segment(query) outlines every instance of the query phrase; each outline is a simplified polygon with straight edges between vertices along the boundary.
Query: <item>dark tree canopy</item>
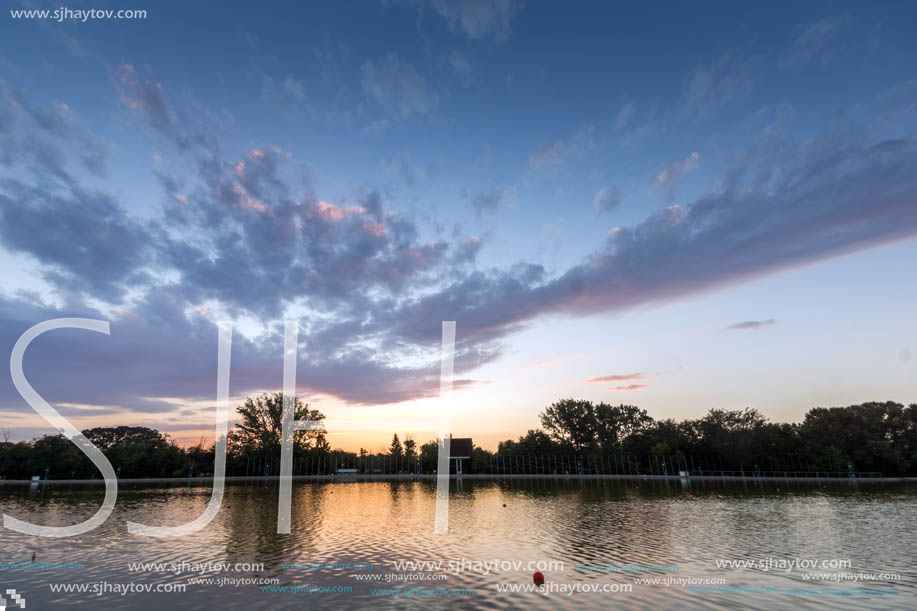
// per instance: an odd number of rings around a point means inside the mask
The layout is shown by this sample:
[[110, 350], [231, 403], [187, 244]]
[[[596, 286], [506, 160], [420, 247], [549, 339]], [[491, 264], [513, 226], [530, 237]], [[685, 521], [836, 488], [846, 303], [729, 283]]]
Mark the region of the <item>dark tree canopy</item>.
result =
[[393, 456], [402, 456], [404, 453], [402, 445], [396, 432], [392, 440], [390, 447], [390, 454]]
[[[887, 475], [917, 475], [917, 406], [890, 402], [872, 402], [842, 407], [817, 407], [809, 410], [801, 424], [769, 422], [755, 409], [712, 409], [698, 419], [655, 421], [639, 407], [565, 399], [550, 405], [541, 413], [542, 429], [530, 430], [516, 440], [500, 441], [496, 455], [477, 446], [463, 468], [468, 473], [568, 469], [579, 463], [588, 469], [647, 469], [650, 465], [667, 464], [670, 469], [719, 469], [752, 473], [753, 469], [845, 473], [850, 465], [856, 472], [880, 472]], [[122, 477], [181, 477], [213, 473], [214, 444], [183, 448], [173, 444], [169, 436], [148, 428], [123, 426], [90, 428], [83, 434], [100, 448]], [[295, 433], [294, 474], [326, 474], [345, 465], [364, 471], [391, 473], [419, 466], [427, 474], [438, 469], [438, 442], [433, 440], [418, 446], [408, 434], [403, 441], [395, 434], [390, 447], [377, 452], [332, 450], [321, 431], [304, 431]], [[275, 475], [279, 473], [283, 398], [281, 392], [250, 398], [237, 408], [241, 421], [230, 434], [227, 458], [227, 475]], [[10, 479], [28, 479], [35, 475], [58, 479], [100, 478], [97, 469], [75, 445], [62, 435], [50, 435], [30, 441], [0, 442], [0, 476]], [[296, 420], [321, 420], [325, 416], [296, 400]]]
[[624, 438], [637, 433], [649, 426], [653, 421], [646, 411], [631, 405], [612, 406], [602, 402], [597, 405], [585, 400], [564, 399], [554, 403], [545, 409], [540, 415], [542, 426], [553, 441], [577, 450], [592, 448], [611, 449], [617, 447]]
[[409, 459], [414, 459], [416, 456], [416, 442], [410, 435], [406, 435], [403, 443], [404, 449], [404, 456]]
[[[242, 448], [251, 452], [274, 455], [279, 458], [281, 445], [283, 409], [283, 392], [277, 392], [270, 394], [265, 393], [257, 397], [247, 399], [237, 410], [241, 420], [230, 434], [230, 444], [236, 448]], [[294, 452], [328, 448], [324, 431], [294, 431]], [[326, 417], [317, 410], [313, 410], [296, 398], [294, 404], [294, 420], [322, 420]]]
[[97, 427], [83, 431], [83, 435], [101, 450], [107, 449], [116, 446], [125, 446], [145, 443], [160, 444], [164, 445], [169, 443], [168, 436], [153, 429], [142, 427], [119, 426], [117, 427]]

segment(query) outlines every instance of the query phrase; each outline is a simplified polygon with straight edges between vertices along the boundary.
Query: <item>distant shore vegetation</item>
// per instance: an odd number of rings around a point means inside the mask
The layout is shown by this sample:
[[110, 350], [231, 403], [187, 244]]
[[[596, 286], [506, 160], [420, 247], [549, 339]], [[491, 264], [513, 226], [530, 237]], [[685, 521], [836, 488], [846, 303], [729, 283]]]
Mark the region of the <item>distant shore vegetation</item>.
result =
[[[655, 420], [646, 411], [632, 405], [615, 405], [563, 398], [540, 411], [541, 427], [499, 444], [496, 453], [474, 446], [472, 457], [463, 464], [464, 473], [506, 473], [506, 464], [538, 473], [611, 472], [652, 473], [686, 471], [696, 473], [779, 471], [836, 473], [869, 472], [890, 476], [917, 475], [917, 404], [905, 405], [889, 401], [809, 410], [801, 423], [771, 423], [755, 409], [729, 410], [713, 409], [697, 420]], [[91, 428], [82, 433], [104, 453], [121, 478], [153, 478], [213, 475], [214, 442], [181, 448], [168, 435], [147, 427], [118, 426]], [[323, 431], [297, 431], [294, 435], [294, 475], [325, 475], [343, 468], [366, 473], [433, 473], [437, 466], [438, 447], [435, 439], [419, 445], [411, 435], [395, 432], [388, 450], [350, 452], [331, 448]], [[227, 476], [279, 475], [283, 397], [282, 392], [247, 398], [236, 410], [239, 421], [227, 437]], [[94, 479], [102, 476], [76, 446], [62, 435], [48, 435], [29, 441], [0, 441], [0, 476], [4, 479]], [[323, 420], [325, 415], [296, 399], [295, 420]]]

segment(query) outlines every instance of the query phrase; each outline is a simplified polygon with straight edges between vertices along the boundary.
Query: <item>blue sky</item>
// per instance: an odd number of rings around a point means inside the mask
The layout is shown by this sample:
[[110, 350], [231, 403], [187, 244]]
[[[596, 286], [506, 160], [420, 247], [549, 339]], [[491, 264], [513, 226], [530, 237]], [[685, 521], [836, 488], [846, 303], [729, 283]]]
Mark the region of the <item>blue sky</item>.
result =
[[[282, 320], [296, 317], [305, 330], [300, 355], [299, 392], [330, 416], [362, 418], [421, 416], [437, 405], [439, 321], [457, 320], [459, 389], [455, 429], [488, 447], [537, 425], [537, 411], [562, 396], [638, 404], [657, 418], [697, 417], [711, 408], [755, 407], [774, 420], [797, 421], [809, 407], [889, 399], [911, 402], [917, 371], [912, 270], [917, 250], [917, 95], [914, 3], [639, 4], [478, 1], [322, 4], [149, 3], [146, 19], [49, 19], [0, 16], [0, 345], [8, 351], [28, 327], [51, 318], [74, 316], [111, 320], [111, 338], [64, 330], [33, 342], [24, 369], [35, 388], [79, 427], [112, 424], [152, 425], [184, 441], [209, 434], [215, 382], [216, 320], [234, 319], [232, 396], [280, 388]], [[47, 431], [2, 373], [0, 377], [0, 426], [24, 439]], [[331, 442], [347, 447], [383, 445], [388, 434], [342, 433]], [[69, 10], [124, 8], [104, 3], [67, 3]], [[60, 4], [29, 1], [10, 9], [60, 9]]]

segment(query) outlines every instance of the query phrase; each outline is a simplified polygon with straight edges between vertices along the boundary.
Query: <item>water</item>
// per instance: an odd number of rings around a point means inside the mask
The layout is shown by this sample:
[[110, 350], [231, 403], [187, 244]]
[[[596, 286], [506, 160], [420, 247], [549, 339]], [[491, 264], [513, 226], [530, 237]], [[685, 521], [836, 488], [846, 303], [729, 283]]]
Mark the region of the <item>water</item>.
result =
[[[127, 534], [126, 520], [156, 525], [178, 525], [199, 516], [209, 499], [209, 487], [120, 487], [117, 507], [104, 525], [82, 537], [60, 539], [38, 538], [4, 530], [0, 542], [0, 562], [29, 562], [33, 550], [41, 563], [83, 563], [83, 569], [0, 570], [0, 585], [24, 595], [31, 610], [93, 602], [96, 609], [233, 609], [336, 608], [577, 609], [684, 609], [723, 608], [753, 609], [844, 608], [914, 608], [917, 601], [917, 532], [917, 487], [840, 483], [829, 485], [690, 483], [652, 481], [466, 480], [458, 491], [453, 481], [448, 535], [433, 535], [434, 482], [295, 483], [292, 535], [276, 535], [278, 485], [261, 483], [228, 484], [221, 512], [206, 529], [180, 539], [155, 539]], [[42, 491], [11, 485], [0, 487], [0, 511], [36, 523], [62, 525], [81, 521], [98, 510], [103, 494], [102, 487], [55, 486]], [[848, 569], [717, 568], [716, 560], [783, 561], [797, 559], [850, 560]], [[694, 592], [687, 585], [635, 584], [633, 578], [724, 579], [729, 586], [780, 589], [767, 592]], [[263, 571], [129, 571], [128, 563], [183, 563], [191, 565], [210, 563], [260, 563]], [[349, 587], [351, 592], [265, 592], [260, 585], [187, 584], [192, 576], [213, 579], [277, 579], [275, 586]], [[801, 575], [808, 573], [898, 573], [901, 578], [863, 582], [805, 581]], [[893, 591], [888, 596], [792, 596], [791, 588], [822, 589], [882, 588]], [[548, 592], [499, 592], [498, 586], [531, 584], [536, 562], [564, 562], [544, 570]], [[474, 589], [475, 595], [373, 595], [372, 589]], [[185, 592], [111, 592], [111, 583], [151, 585], [186, 584]], [[372, 563], [372, 568], [284, 569], [280, 563]], [[109, 583], [106, 593], [51, 592], [50, 584], [96, 584]], [[443, 571], [396, 569], [395, 561], [443, 561]], [[559, 588], [632, 586], [632, 592], [563, 592]], [[453, 570], [463, 559], [467, 562], [521, 562], [521, 568], [466, 565], [463, 571]], [[626, 572], [627, 565], [670, 565], [668, 572]], [[575, 565], [621, 565], [613, 572], [576, 570]]]

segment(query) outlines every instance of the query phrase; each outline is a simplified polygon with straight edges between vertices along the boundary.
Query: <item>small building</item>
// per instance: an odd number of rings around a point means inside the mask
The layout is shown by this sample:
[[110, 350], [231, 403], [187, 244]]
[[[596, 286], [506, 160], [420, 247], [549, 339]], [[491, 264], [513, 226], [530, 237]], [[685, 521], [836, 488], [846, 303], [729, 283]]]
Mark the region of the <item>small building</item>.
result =
[[472, 457], [473, 445], [472, 438], [451, 438], [450, 443], [450, 460], [453, 459], [456, 461], [456, 475], [462, 475], [462, 460], [468, 460]]

